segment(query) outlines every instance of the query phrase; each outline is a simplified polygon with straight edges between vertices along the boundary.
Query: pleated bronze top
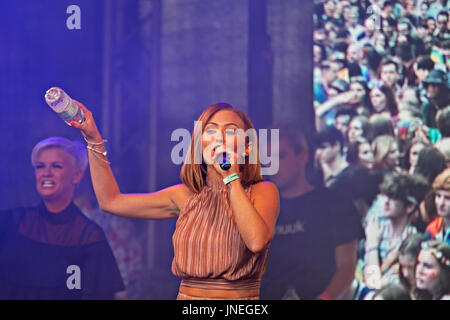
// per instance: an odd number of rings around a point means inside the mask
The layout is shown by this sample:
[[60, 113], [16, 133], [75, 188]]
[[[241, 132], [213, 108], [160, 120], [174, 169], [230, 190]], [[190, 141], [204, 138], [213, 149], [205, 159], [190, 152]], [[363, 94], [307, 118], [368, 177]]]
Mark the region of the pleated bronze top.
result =
[[[172, 271], [174, 275], [182, 278], [182, 285], [193, 287], [216, 289], [248, 289], [259, 288], [260, 280], [264, 272], [269, 249], [269, 245], [259, 253], [253, 253], [247, 248], [234, 221], [233, 213], [230, 204], [228, 192], [223, 182], [207, 177], [207, 183], [200, 193], [194, 195], [186, 201], [180, 212], [176, 225], [176, 229], [173, 235], [174, 257], [172, 264]], [[246, 189], [246, 193], [250, 198], [252, 187]]]

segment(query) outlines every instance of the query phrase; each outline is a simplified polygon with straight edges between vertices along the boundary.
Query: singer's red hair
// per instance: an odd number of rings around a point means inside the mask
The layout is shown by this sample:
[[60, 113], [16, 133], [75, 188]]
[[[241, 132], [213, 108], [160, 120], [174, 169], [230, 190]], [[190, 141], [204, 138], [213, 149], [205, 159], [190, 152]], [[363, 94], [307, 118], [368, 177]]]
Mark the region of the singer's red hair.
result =
[[[181, 170], [180, 177], [182, 181], [192, 192], [196, 193], [200, 192], [206, 183], [206, 165], [202, 159], [201, 163], [197, 164], [194, 162], [195, 154], [194, 142], [196, 138], [201, 140], [201, 136], [206, 125], [217, 112], [224, 110], [229, 110], [233, 112], [241, 119], [244, 124], [243, 130], [254, 129], [254, 125], [246, 114], [247, 113], [233, 107], [227, 103], [217, 103], [212, 105], [211, 105], [205, 110], [203, 112], [197, 120], [203, 125], [202, 130], [194, 130], [191, 139], [189, 151], [190, 161], [185, 161]], [[259, 157], [258, 147], [256, 144], [256, 150], [257, 164], [249, 164], [248, 161], [240, 165], [240, 179], [243, 186], [245, 189], [251, 185], [262, 181], [260, 160]]]

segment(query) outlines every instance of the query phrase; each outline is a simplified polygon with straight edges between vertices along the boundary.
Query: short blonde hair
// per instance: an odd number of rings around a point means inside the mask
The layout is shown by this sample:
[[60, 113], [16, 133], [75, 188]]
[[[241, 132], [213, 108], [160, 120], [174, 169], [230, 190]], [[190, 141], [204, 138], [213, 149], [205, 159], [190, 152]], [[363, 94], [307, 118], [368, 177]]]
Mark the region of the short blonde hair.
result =
[[83, 144], [79, 141], [72, 141], [66, 138], [62, 137], [50, 137], [39, 142], [35, 145], [32, 151], [31, 156], [31, 162], [34, 168], [36, 167], [38, 155], [43, 149], [58, 148], [65, 150], [73, 159], [75, 168], [83, 172], [86, 170], [88, 163], [87, 151]]

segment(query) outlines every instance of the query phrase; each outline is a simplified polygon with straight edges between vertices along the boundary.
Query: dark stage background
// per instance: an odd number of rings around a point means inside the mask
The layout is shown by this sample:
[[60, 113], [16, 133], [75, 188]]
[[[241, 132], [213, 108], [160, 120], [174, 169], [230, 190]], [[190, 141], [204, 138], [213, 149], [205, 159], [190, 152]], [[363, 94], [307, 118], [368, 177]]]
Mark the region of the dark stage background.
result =
[[[246, 110], [258, 128], [266, 128], [270, 123], [288, 120], [296, 122], [309, 133], [313, 132], [312, 87], [312, 53], [313, 1], [295, 0], [57, 0], [1, 0], [0, 5], [0, 156], [0, 209], [34, 204], [40, 201], [34, 188], [34, 178], [30, 160], [31, 149], [39, 141], [50, 136], [62, 136], [72, 139], [81, 139], [80, 133], [68, 126], [52, 112], [43, 99], [45, 91], [52, 86], [59, 86], [91, 109], [105, 138], [109, 139], [108, 149], [113, 170], [123, 192], [150, 192], [179, 182], [180, 165], [171, 164], [170, 151], [176, 143], [170, 140], [170, 135], [177, 127], [192, 130], [193, 124], [204, 108], [216, 102], [223, 101]], [[135, 221], [136, 228], [142, 235], [146, 266], [142, 282], [147, 286], [142, 298], [174, 299], [179, 283], [170, 273], [172, 254], [171, 235], [175, 225], [173, 221]], [[66, 25], [68, 6], [74, 4], [81, 8], [81, 30], [69, 30]], [[88, 175], [83, 181], [82, 192], [89, 192], [90, 183]]]

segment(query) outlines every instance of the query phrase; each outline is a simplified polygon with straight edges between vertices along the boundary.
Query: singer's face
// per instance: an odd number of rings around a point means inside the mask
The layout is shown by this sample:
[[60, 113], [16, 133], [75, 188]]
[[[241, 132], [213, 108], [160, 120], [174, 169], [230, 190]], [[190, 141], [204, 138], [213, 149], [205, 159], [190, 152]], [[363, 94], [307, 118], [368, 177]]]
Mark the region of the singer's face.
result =
[[80, 182], [82, 176], [79, 171], [75, 169], [74, 161], [73, 157], [61, 148], [48, 148], [39, 152], [35, 168], [36, 188], [39, 194], [43, 200], [58, 200], [58, 198], [63, 198], [72, 197], [75, 185]]
[[[203, 130], [202, 141], [202, 150], [203, 158], [206, 164], [212, 164], [217, 155], [228, 151], [229, 152], [238, 153], [238, 144], [245, 142], [244, 135], [245, 129], [244, 124], [240, 117], [232, 111], [227, 110], [223, 110], [216, 113], [205, 126]], [[245, 148], [245, 146], [239, 146], [239, 150], [241, 148]]]

